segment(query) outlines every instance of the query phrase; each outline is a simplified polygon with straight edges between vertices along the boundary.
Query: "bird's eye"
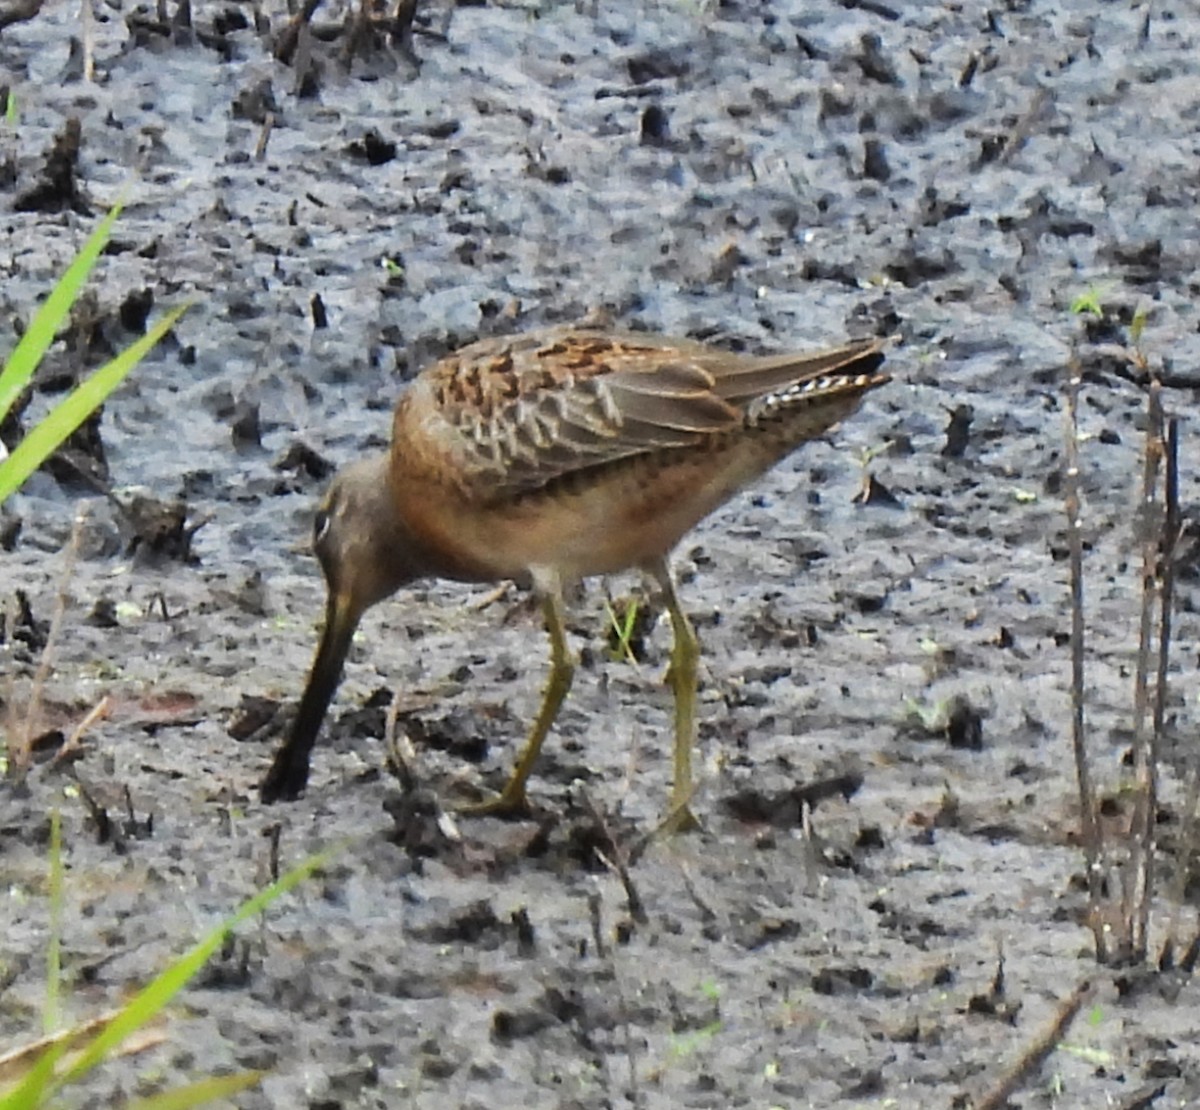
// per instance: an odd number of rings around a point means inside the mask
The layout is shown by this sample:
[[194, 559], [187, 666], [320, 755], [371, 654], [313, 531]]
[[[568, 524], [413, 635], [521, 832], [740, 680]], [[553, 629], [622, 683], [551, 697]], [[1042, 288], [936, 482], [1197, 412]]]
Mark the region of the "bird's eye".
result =
[[313, 541], [314, 547], [319, 547], [328, 534], [331, 522], [331, 515], [329, 511], [325, 509], [321, 509], [317, 511], [314, 519], [313, 534]]

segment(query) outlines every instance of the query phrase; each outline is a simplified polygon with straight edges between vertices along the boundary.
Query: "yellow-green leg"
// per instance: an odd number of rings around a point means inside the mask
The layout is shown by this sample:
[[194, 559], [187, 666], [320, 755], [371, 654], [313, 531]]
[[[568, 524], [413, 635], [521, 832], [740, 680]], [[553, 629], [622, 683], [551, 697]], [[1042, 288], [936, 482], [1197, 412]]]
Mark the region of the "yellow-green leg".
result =
[[674, 580], [666, 560], [662, 559], [645, 568], [662, 590], [672, 624], [673, 644], [667, 680], [673, 691], [675, 714], [674, 773], [670, 805], [661, 827], [670, 832], [684, 832], [702, 827], [690, 809], [693, 792], [692, 755], [696, 740], [695, 708], [700, 648], [695, 632], [679, 600]]
[[541, 707], [512, 773], [502, 792], [493, 798], [463, 807], [461, 812], [477, 815], [521, 815], [529, 812], [526, 785], [543, 743], [571, 686], [575, 668], [570, 656], [565, 633], [565, 616], [561, 588], [556, 581], [552, 586], [547, 585], [542, 597], [542, 608], [551, 648], [551, 668]]

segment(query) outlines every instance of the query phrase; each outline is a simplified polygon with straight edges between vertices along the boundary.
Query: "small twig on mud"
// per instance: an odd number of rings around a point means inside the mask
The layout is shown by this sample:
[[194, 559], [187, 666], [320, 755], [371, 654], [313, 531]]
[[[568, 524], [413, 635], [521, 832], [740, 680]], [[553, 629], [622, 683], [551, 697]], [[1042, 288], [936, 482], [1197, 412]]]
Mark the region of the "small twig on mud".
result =
[[108, 718], [112, 705], [112, 699], [110, 695], [105, 695], [88, 713], [77, 726], [67, 741], [59, 749], [50, 761], [48, 766], [52, 768], [69, 758], [81, 749], [83, 737], [87, 732], [97, 721]]
[[9, 750], [10, 774], [14, 781], [22, 781], [31, 765], [33, 740], [38, 728], [46, 683], [52, 670], [55, 647], [64, 622], [69, 600], [68, 588], [80, 550], [83, 527], [87, 518], [87, 511], [85, 507], [75, 516], [70, 539], [66, 548], [54, 610], [32, 686], [30, 699], [22, 729], [14, 731], [14, 741]]
[[681, 863], [680, 870], [685, 890], [689, 897], [700, 912], [705, 924], [718, 924], [718, 918], [716, 913], [700, 895], [696, 887], [689, 868]]
[[808, 798], [801, 800], [800, 814], [804, 853], [804, 861], [806, 881], [806, 894], [811, 897], [819, 893], [821, 885], [820, 854], [819, 838], [814, 829], [812, 818], [812, 806]]
[[81, 36], [83, 55], [83, 80], [90, 84], [94, 82], [95, 71], [94, 50], [94, 15], [92, 9], [92, 0], [81, 0], [80, 7]]
[[1107, 958], [1107, 944], [1100, 903], [1102, 894], [1101, 847], [1095, 813], [1096, 803], [1086, 745], [1085, 715], [1084, 598], [1082, 537], [1081, 533], [1078, 400], [1082, 379], [1082, 370], [1078, 357], [1073, 355], [1069, 363], [1065, 397], [1065, 415], [1066, 469], [1064, 481], [1070, 568], [1072, 699], [1072, 742], [1080, 804], [1081, 826], [1089, 895], [1089, 918], [1095, 941], [1097, 959], [1103, 964]]
[[1040, 87], [1034, 94], [1027, 109], [1016, 122], [1005, 138], [1003, 149], [999, 159], [1001, 164], [1006, 163], [1009, 159], [1025, 142], [1029, 138], [1048, 103], [1052, 103], [1051, 91], [1046, 87]]
[[275, 115], [268, 111], [265, 115], [254, 155], [254, 160], [259, 163], [265, 158], [268, 144], [275, 122]]
[[411, 848], [416, 842], [409, 839], [410, 831], [416, 833], [417, 841], [427, 844], [426, 819], [432, 817], [442, 844], [461, 844], [462, 835], [452, 815], [444, 809], [435, 791], [421, 789], [420, 758], [407, 730], [397, 727], [400, 713], [412, 708], [412, 700], [405, 701], [395, 689], [385, 716], [384, 746], [386, 767], [400, 785], [401, 798], [396, 806], [389, 802], [385, 807], [397, 823], [397, 830], [401, 841]]
[[1133, 761], [1137, 788], [1130, 830], [1126, 880], [1122, 885], [1120, 956], [1139, 962], [1144, 960], [1147, 948], [1146, 934], [1153, 888], [1154, 823], [1157, 804], [1157, 738], [1149, 720], [1149, 680], [1155, 613], [1160, 597], [1161, 552], [1164, 535], [1158, 498], [1158, 481], [1165, 450], [1164, 424], [1160, 385], [1152, 379], [1147, 397], [1147, 423], [1143, 455], [1142, 516], [1142, 599], [1135, 673]]
[[616, 841], [604, 816], [585, 790], [580, 788], [579, 795], [586, 809], [611, 849], [611, 857], [596, 850], [597, 856], [606, 867], [618, 876], [626, 894], [627, 906], [631, 917], [638, 925], [646, 925], [649, 921], [647, 912], [630, 875], [626, 861], [626, 856]]
[[1063, 1002], [1054, 1018], [1049, 1024], [1022, 1053], [999, 1081], [983, 1096], [970, 1102], [974, 1110], [997, 1110], [1006, 1105], [1009, 1098], [1037, 1067], [1041, 1065], [1055, 1048], [1078, 1013], [1091, 991], [1091, 981], [1086, 979], [1079, 983], [1070, 996]]
[[411, 793], [418, 787], [418, 777], [416, 773], [417, 755], [415, 748], [407, 733], [396, 729], [402, 702], [398, 694], [394, 692], [385, 717], [384, 748], [388, 767], [396, 778], [405, 794]]
[[469, 612], [479, 612], [504, 599], [508, 593], [511, 583], [505, 582], [488, 591], [480, 597], [469, 602], [465, 608]]
[[[48, 1049], [61, 1046], [65, 1049], [65, 1055], [60, 1061], [60, 1070], [66, 1071], [104, 1030], [125, 1014], [125, 1010], [112, 1010], [80, 1024], [43, 1037], [0, 1054], [0, 1082], [6, 1083], [24, 1077]], [[114, 1054], [124, 1057], [140, 1053], [164, 1043], [168, 1038], [163, 1029], [144, 1026], [123, 1041]], [[151, 1020], [160, 1027], [164, 1020], [161, 1015]]]
[[278, 882], [280, 875], [280, 847], [282, 824], [278, 822], [274, 822], [263, 829], [262, 835], [268, 840], [269, 859], [268, 864], [268, 872], [272, 883]]
[[587, 898], [589, 913], [589, 919], [596, 952], [599, 958], [608, 958], [608, 949], [603, 936], [602, 909], [602, 899], [599, 891], [592, 890], [588, 893]]
[[[618, 1020], [624, 1035], [624, 1048], [629, 1068], [629, 1077], [627, 1085], [622, 1093], [634, 1110], [642, 1110], [643, 1104], [639, 1086], [637, 1061], [631, 1020], [616, 956], [618, 950], [606, 944], [603, 939], [602, 900], [600, 892], [593, 890], [587, 896], [591, 928], [597, 956], [606, 963], [616, 995]], [[615, 1104], [617, 1100], [607, 1058], [601, 1057], [601, 1086], [611, 1104]]]

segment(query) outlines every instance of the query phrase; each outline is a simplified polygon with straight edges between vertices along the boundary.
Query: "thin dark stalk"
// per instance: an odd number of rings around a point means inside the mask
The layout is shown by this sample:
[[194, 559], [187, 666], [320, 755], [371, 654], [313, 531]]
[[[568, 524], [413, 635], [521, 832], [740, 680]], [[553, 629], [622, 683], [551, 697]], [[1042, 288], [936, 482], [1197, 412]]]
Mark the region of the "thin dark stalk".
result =
[[1080, 516], [1080, 486], [1078, 420], [1078, 395], [1083, 380], [1079, 358], [1073, 357], [1069, 365], [1065, 397], [1066, 474], [1064, 484], [1069, 553], [1071, 615], [1072, 713], [1072, 742], [1080, 804], [1081, 829], [1089, 895], [1089, 918], [1095, 941], [1098, 962], [1107, 962], [1107, 942], [1100, 902], [1102, 897], [1101, 848], [1095, 813], [1095, 798], [1086, 746], [1085, 700], [1083, 555]]
[[1178, 946], [1179, 924], [1182, 908], [1185, 904], [1186, 886], [1192, 870], [1191, 862], [1197, 846], [1198, 810], [1200, 806], [1200, 756], [1194, 744], [1189, 759], [1183, 814], [1175, 854], [1175, 866], [1171, 894], [1171, 910], [1166, 937], [1159, 958], [1159, 969], [1166, 970], [1173, 966]]
[[308, 26], [321, 0], [304, 0], [304, 4], [299, 11], [291, 18], [279, 37], [274, 50], [275, 59], [282, 63], [290, 64], [296, 51], [301, 29]]
[[1123, 885], [1122, 923], [1128, 959], [1137, 962], [1145, 960], [1150, 903], [1153, 895], [1154, 824], [1157, 802], [1157, 743], [1149, 718], [1149, 679], [1156, 608], [1161, 612], [1160, 553], [1164, 536], [1158, 494], [1159, 475], [1164, 453], [1164, 426], [1160, 384], [1152, 380], [1147, 397], [1147, 425], [1143, 461], [1142, 514], [1142, 600], [1135, 681], [1134, 768], [1137, 787], [1129, 840], [1128, 879]]
[[1027, 1047], [994, 1086], [971, 1104], [975, 1110], [998, 1110], [1007, 1105], [1010, 1097], [1049, 1056], [1058, 1045], [1091, 992], [1090, 980], [1081, 981], [1060, 1006], [1054, 1017], [1045, 1028]]
[[[1165, 518], [1163, 552], [1162, 590], [1163, 606], [1159, 648], [1158, 675], [1155, 704], [1155, 734], [1161, 738], [1164, 721], [1175, 574], [1175, 557], [1182, 530], [1179, 502], [1179, 476], [1178, 472], [1179, 434], [1178, 418], [1172, 417], [1167, 425], [1165, 495]], [[1175, 867], [1172, 885], [1170, 922], [1159, 962], [1160, 969], [1173, 965], [1178, 944], [1179, 922], [1197, 844], [1198, 812], [1200, 808], [1200, 752], [1194, 744], [1190, 746], [1182, 816], [1175, 854]]]
[[1161, 556], [1161, 613], [1159, 647], [1154, 709], [1154, 732], [1156, 740], [1160, 740], [1163, 733], [1168, 680], [1175, 578], [1175, 556], [1181, 528], [1178, 460], [1179, 442], [1179, 424], [1177, 416], [1167, 420], [1165, 447], [1164, 518]]

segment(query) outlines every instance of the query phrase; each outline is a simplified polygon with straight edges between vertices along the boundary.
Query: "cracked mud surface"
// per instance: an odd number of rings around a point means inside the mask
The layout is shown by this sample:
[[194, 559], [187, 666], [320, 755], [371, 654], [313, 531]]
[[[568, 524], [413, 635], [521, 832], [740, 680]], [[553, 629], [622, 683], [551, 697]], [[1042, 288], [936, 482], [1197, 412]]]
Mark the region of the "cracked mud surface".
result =
[[[340, 35], [313, 38], [305, 78], [276, 60], [248, 8], [197, 5], [192, 33], [115, 2], [96, 13], [94, 84], [81, 81], [74, 14], [58, 8], [2, 31], [0, 69], [17, 96], [19, 123], [4, 132], [4, 319], [25, 321], [103, 209], [127, 186], [128, 204], [69, 342], [54, 348], [24, 421], [29, 425], [77, 370], [130, 340], [145, 314], [190, 297], [197, 304], [107, 406], [92, 440], [6, 506], [0, 592], [17, 621], [2, 645], [6, 729], [20, 727], [63, 578], [74, 514], [86, 507], [38, 728], [71, 731], [104, 694], [114, 701], [67, 774], [41, 761], [22, 792], [0, 785], [5, 950], [0, 1039], [15, 1043], [41, 1027], [48, 809], [62, 807], [68, 868], [64, 931], [67, 1015], [89, 1018], [150, 977], [273, 875], [315, 850], [345, 843], [331, 865], [234, 942], [171, 1012], [164, 1045], [106, 1068], [85, 1089], [92, 1107], [217, 1071], [271, 1069], [243, 1107], [929, 1107], [986, 1089], [1094, 966], [1084, 912], [1071, 755], [1061, 381], [1074, 343], [1082, 363], [1090, 723], [1101, 776], [1115, 782], [1129, 742], [1140, 555], [1135, 527], [1144, 394], [1128, 356], [1128, 323], [1145, 310], [1145, 355], [1166, 374], [1168, 408], [1192, 416], [1200, 357], [1195, 119], [1200, 102], [1200, 14], [1187, 5], [1045, 4], [568, 3], [421, 6], [411, 49], [366, 41], [346, 72]], [[686, 538], [675, 560], [703, 643], [701, 834], [637, 849], [660, 815], [671, 773], [665, 622], [649, 622], [636, 668], [607, 650], [605, 585], [590, 581], [571, 599], [571, 636], [584, 664], [533, 780], [539, 821], [458, 820], [458, 840], [438, 824], [439, 805], [501, 779], [537, 703], [546, 661], [540, 626], [520, 595], [431, 582], [375, 609], [365, 620], [302, 802], [264, 809], [255, 790], [309, 665], [324, 591], [307, 547], [313, 505], [331, 468], [386, 443], [389, 408], [407, 375], [477, 336], [575, 319], [598, 307], [626, 325], [769, 351], [894, 332], [894, 379], [829, 441], [808, 446]], [[1200, 1099], [1198, 988], [1189, 980], [1122, 998], [1107, 987], [1013, 1106], [1195, 1105]], [[1184, 567], [1175, 631], [1171, 736], [1195, 734], [1196, 585]], [[409, 793], [385, 770], [382, 736], [390, 695], [417, 754]], [[67, 158], [78, 117], [76, 178], [45, 166], [56, 136]], [[644, 915], [600, 857], [625, 856]], [[1183, 449], [1184, 506], [1197, 499], [1194, 436]], [[1177, 802], [1183, 746], [1168, 751], [1164, 795]], [[895, 498], [853, 503], [867, 470]], [[1089, 322], [1069, 307], [1090, 289], [1105, 312]], [[642, 588], [632, 576], [607, 584], [617, 608]], [[287, 13], [273, 0], [258, 12], [278, 32]], [[337, 28], [344, 12], [320, 9], [319, 30]], [[954, 727], [930, 719], [958, 699]], [[991, 997], [1001, 952], [1005, 993]]]

